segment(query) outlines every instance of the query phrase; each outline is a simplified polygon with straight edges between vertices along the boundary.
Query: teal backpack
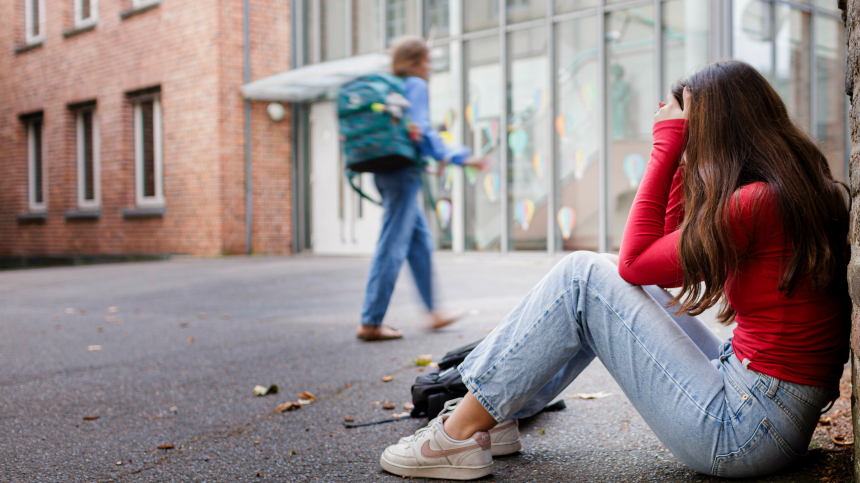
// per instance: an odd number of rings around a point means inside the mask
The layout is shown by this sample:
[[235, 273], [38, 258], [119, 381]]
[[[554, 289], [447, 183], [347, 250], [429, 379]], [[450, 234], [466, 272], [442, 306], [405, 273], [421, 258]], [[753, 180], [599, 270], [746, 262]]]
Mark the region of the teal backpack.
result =
[[350, 182], [359, 194], [368, 199], [352, 182], [356, 173], [376, 173], [396, 170], [404, 167], [422, 164], [420, 153], [408, 134], [406, 110], [410, 105], [405, 96], [404, 80], [391, 74], [381, 73], [364, 76], [341, 87], [337, 102], [341, 141], [344, 153], [346, 172]]

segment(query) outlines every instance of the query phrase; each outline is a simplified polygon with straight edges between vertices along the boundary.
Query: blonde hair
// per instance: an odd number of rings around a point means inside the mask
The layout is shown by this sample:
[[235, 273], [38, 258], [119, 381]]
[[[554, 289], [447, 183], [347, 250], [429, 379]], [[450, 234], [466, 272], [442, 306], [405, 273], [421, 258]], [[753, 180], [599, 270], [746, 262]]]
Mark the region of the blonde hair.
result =
[[402, 77], [407, 77], [412, 75], [412, 70], [415, 64], [421, 61], [429, 56], [429, 49], [426, 43], [422, 38], [415, 36], [402, 37], [397, 41], [392, 50], [392, 73], [397, 76]]

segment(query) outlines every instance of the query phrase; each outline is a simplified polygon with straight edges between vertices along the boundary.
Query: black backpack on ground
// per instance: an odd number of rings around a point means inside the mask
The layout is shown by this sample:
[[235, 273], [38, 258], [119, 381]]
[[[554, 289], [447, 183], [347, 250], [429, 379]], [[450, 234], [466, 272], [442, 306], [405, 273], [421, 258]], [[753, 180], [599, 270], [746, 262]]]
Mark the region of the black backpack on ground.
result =
[[446, 401], [465, 396], [468, 390], [462, 380], [460, 374], [456, 368], [483, 339], [448, 352], [438, 364], [439, 368], [422, 375], [417, 378], [411, 389], [414, 407], [411, 412], [412, 418], [425, 417], [434, 418], [440, 413]]

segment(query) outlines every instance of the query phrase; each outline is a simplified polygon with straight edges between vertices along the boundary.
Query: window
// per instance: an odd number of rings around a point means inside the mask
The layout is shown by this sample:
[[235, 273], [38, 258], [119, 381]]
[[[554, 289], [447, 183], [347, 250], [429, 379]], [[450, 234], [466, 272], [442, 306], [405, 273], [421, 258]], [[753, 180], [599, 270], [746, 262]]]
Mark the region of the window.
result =
[[27, 45], [32, 44], [41, 43], [45, 37], [45, 0], [25, 0], [25, 41]]
[[98, 22], [98, 0], [75, 0], [74, 2], [75, 28], [83, 28], [94, 25]]
[[44, 212], [46, 208], [44, 165], [43, 130], [43, 117], [39, 115], [30, 118], [27, 122], [27, 150], [28, 172], [28, 207], [31, 212]]
[[144, 97], [133, 99], [134, 109], [135, 183], [136, 204], [140, 207], [159, 207], [164, 205], [162, 169], [163, 169], [162, 148], [162, 133], [160, 96], [155, 94]]
[[98, 208], [100, 204], [100, 145], [98, 125], [94, 107], [79, 109], [76, 114], [77, 177], [78, 207], [82, 209], [89, 209]]

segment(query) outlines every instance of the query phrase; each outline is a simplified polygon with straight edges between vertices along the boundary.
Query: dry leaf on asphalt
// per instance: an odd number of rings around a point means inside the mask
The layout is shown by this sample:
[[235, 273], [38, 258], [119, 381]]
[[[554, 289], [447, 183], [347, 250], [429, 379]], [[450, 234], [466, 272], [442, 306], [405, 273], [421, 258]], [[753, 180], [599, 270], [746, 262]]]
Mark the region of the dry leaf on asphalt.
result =
[[354, 420], [354, 418], [350, 417], [345, 417], [343, 418], [345, 422], [353, 422]]
[[277, 394], [279, 389], [278, 386], [273, 384], [268, 387], [268, 388], [260, 385], [256, 385], [253, 390], [254, 396], [263, 396], [271, 394]]
[[395, 414], [394, 413], [393, 418], [399, 419], [402, 418], [409, 417], [411, 413], [407, 412], [402, 412], [404, 413]]
[[195, 341], [196, 340], [192, 337], [189, 337], [187, 340], [188, 343], [194, 343]]
[[85, 415], [87, 416], [83, 416], [83, 420], [88, 421], [96, 420], [100, 418], [100, 415]]
[[115, 306], [112, 306], [108, 308], [108, 312], [112, 313], [116, 313], [118, 310], [119, 309]]
[[393, 376], [391, 375], [387, 375], [385, 376], [384, 376], [380, 379], [384, 382], [389, 382], [393, 380]]
[[297, 402], [286, 402], [281, 404], [276, 407], [276, 412], [278, 413], [296, 410], [301, 409], [301, 405]]
[[225, 320], [226, 320], [230, 318], [229, 314], [226, 314], [226, 313], [222, 315], [222, 319]]
[[174, 444], [166, 443], [164, 444], [159, 444], [157, 447], [157, 449], [166, 450], [170, 450], [175, 448], [175, 446]]
[[100, 345], [91, 345], [87, 347], [88, 352], [89, 351], [100, 351], [102, 350], [102, 346]]
[[414, 404], [411, 402], [404, 402], [403, 405], [404, 409], [409, 410], [415, 409], [414, 408]]
[[546, 430], [544, 429], [540, 429], [539, 431], [538, 429], [538, 434], [543, 435], [545, 434]]
[[66, 314], [73, 314], [75, 313], [75, 309], [73, 308], [66, 308], [65, 311]]
[[822, 425], [829, 425], [833, 422], [832, 421], [831, 417], [827, 416], [821, 416], [819, 420], [819, 424]]
[[429, 365], [432, 361], [432, 354], [424, 354], [426, 355], [421, 355], [417, 356], [415, 360], [415, 364], [418, 366], [425, 366]]
[[602, 392], [595, 393], [578, 393], [574, 395], [568, 395], [569, 397], [583, 399], [597, 399], [604, 398], [608, 397], [612, 395], [612, 393]]
[[313, 402], [315, 398], [313, 394], [307, 391], [303, 391], [298, 397], [298, 403], [302, 405], [306, 405], [311, 403]]
[[848, 437], [840, 435], [831, 435], [831, 441], [835, 444], [841, 446], [846, 446], [855, 444], [853, 438]]
[[202, 312], [198, 314], [198, 318], [203, 319], [207, 318], [206, 317], [206, 313], [204, 312]]
[[395, 408], [396, 407], [395, 404], [387, 401], [386, 401], [382, 404], [382, 408], [387, 410], [391, 410]]
[[188, 322], [183, 322], [179, 324], [180, 329], [181, 328], [186, 328], [190, 325], [189, 324]]

